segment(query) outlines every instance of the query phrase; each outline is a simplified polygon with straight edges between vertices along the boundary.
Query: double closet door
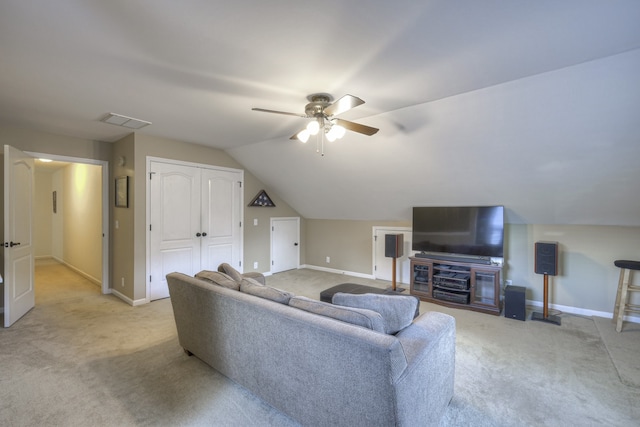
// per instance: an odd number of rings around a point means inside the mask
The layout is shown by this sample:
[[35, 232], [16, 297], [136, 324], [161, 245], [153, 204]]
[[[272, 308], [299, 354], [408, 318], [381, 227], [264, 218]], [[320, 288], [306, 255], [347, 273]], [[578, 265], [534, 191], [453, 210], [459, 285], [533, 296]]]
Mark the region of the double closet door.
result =
[[150, 161], [150, 203], [149, 228], [150, 256], [149, 299], [154, 300], [169, 297], [166, 275], [174, 271], [192, 275], [202, 270], [216, 270], [220, 263], [226, 262], [241, 271], [242, 249], [242, 192], [243, 170], [220, 169]]

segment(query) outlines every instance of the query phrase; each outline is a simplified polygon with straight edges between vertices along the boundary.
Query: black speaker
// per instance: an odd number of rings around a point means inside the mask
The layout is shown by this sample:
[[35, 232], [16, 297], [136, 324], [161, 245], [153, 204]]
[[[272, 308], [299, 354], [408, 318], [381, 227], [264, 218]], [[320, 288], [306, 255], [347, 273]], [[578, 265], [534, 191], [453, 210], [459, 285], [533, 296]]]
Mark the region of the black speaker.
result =
[[404, 234], [385, 234], [385, 257], [398, 258], [403, 257], [403, 240]]
[[518, 286], [507, 286], [504, 293], [505, 311], [505, 317], [525, 321], [526, 315], [526, 306], [525, 302], [526, 298], [526, 288]]
[[544, 274], [554, 276], [558, 274], [558, 242], [535, 242], [535, 274]]

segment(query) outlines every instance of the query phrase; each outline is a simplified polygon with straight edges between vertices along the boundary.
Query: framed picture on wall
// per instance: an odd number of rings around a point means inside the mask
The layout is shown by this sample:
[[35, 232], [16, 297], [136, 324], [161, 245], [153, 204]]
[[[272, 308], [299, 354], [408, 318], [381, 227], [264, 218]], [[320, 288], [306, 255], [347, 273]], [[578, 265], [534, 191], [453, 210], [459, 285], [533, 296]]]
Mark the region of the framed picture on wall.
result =
[[128, 208], [128, 188], [129, 176], [123, 176], [115, 178], [115, 207], [123, 207]]

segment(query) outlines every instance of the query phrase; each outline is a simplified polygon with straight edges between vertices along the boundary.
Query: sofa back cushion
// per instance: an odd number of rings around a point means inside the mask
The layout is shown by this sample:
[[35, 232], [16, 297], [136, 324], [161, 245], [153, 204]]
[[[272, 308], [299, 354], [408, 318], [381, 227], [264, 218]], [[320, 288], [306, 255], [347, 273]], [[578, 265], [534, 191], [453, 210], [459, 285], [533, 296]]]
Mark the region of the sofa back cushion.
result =
[[288, 304], [293, 295], [292, 293], [275, 288], [264, 285], [251, 278], [244, 278], [240, 284], [240, 291], [252, 295], [267, 299], [284, 304]]
[[222, 286], [231, 289], [236, 290], [240, 290], [240, 284], [227, 275], [223, 273], [212, 271], [207, 270], [203, 270], [195, 275], [196, 278], [204, 280], [214, 284]]
[[304, 297], [300, 296], [293, 296], [289, 302], [290, 306], [306, 311], [338, 320], [367, 328], [375, 331], [384, 333], [384, 322], [380, 314], [371, 310], [356, 308], [338, 306]]
[[395, 334], [411, 324], [414, 318], [418, 304], [418, 299], [413, 296], [390, 295], [378, 294], [362, 294], [336, 293], [331, 300], [334, 305], [358, 308], [371, 310], [380, 314], [384, 321], [384, 332], [388, 334]]
[[227, 275], [232, 279], [236, 281], [239, 285], [242, 280], [243, 279], [242, 274], [230, 265], [231, 264], [225, 263], [221, 263], [218, 267], [218, 271]]

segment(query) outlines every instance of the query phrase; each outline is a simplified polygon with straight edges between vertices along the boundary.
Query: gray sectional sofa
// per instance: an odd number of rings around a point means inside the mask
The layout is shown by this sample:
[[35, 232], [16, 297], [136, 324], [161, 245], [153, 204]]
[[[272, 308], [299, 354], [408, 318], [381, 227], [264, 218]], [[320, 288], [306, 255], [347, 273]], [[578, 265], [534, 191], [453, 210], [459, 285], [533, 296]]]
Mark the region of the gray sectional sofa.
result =
[[[180, 344], [188, 354], [194, 355], [227, 377], [246, 388], [263, 400], [305, 426], [418, 426], [437, 425], [453, 395], [455, 350], [455, 319], [439, 312], [426, 312], [413, 320], [415, 306], [409, 306], [415, 298], [383, 296], [336, 294], [337, 305], [298, 296], [264, 285], [250, 278], [236, 277], [241, 283], [220, 272], [202, 272], [193, 277], [179, 273], [170, 273], [167, 278]], [[364, 307], [389, 304], [389, 298], [396, 300], [394, 307], [378, 312]]]

